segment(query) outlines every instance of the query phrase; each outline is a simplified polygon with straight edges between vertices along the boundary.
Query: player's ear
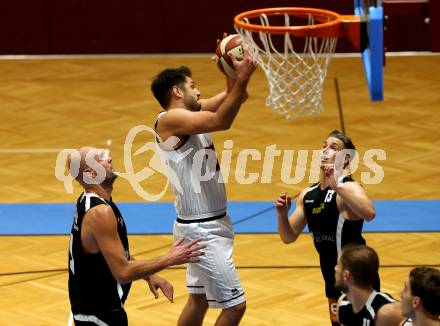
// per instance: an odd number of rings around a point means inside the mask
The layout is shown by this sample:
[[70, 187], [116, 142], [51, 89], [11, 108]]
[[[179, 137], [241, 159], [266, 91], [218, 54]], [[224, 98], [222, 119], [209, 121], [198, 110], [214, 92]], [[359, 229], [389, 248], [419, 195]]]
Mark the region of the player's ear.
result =
[[177, 86], [173, 86], [172, 91], [172, 95], [179, 98], [183, 97], [183, 91]]
[[420, 307], [421, 303], [421, 301], [420, 297], [416, 296], [414, 296], [412, 300], [412, 305], [415, 310], [416, 308]]
[[343, 272], [343, 279], [344, 281], [348, 281], [350, 279], [351, 275], [350, 271], [346, 269], [344, 269]]
[[347, 167], [350, 161], [350, 155], [348, 154], [346, 154], [344, 160], [344, 165], [343, 165], [345, 169]]

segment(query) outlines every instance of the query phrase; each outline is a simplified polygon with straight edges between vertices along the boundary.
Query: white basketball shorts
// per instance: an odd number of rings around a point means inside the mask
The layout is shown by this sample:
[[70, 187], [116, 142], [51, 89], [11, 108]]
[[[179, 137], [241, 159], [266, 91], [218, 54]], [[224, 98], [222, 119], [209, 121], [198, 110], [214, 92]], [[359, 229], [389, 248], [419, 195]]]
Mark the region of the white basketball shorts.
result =
[[176, 240], [183, 237], [188, 241], [198, 238], [202, 238], [201, 244], [205, 244], [208, 246], [202, 251], [206, 254], [200, 257], [200, 262], [188, 264], [187, 271], [187, 287], [190, 294], [205, 294], [208, 301], [209, 306], [213, 308], [229, 308], [244, 302], [246, 298], [234, 266], [232, 255], [233, 255], [233, 246], [234, 234], [232, 230], [232, 225], [229, 215], [223, 217], [216, 220], [205, 222], [200, 222], [185, 224], [175, 221], [173, 233]]

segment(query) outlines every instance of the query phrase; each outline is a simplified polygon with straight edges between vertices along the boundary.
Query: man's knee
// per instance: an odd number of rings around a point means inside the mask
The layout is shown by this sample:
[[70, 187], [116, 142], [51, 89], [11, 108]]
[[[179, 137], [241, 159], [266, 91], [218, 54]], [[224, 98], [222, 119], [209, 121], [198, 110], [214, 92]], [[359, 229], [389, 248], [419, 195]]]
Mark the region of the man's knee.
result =
[[208, 308], [208, 303], [205, 294], [190, 294], [188, 299], [188, 303], [196, 307], [200, 310], [207, 310]]
[[243, 302], [230, 308], [224, 310], [236, 316], [240, 316], [240, 317], [245, 313], [246, 307], [246, 302]]

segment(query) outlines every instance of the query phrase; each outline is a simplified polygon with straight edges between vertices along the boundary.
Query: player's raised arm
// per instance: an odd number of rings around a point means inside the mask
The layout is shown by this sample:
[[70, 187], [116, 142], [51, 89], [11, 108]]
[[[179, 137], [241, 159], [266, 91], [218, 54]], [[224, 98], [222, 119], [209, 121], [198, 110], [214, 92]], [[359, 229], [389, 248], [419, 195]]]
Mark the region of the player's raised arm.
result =
[[277, 211], [278, 219], [278, 230], [280, 237], [283, 242], [287, 244], [296, 241], [299, 236], [305, 227], [307, 223], [305, 217], [303, 202], [304, 195], [306, 191], [305, 188], [298, 197], [296, 207], [294, 213], [288, 218], [288, 212], [291, 206], [291, 198], [284, 192], [277, 198], [275, 206]]
[[[234, 79], [230, 77], [226, 76], [226, 90], [217, 94], [210, 98], [206, 99], [202, 99], [200, 100], [201, 106], [201, 110], [203, 111], [207, 111], [216, 112], [219, 108], [220, 106], [223, 102], [227, 95], [231, 90], [232, 89], [235, 82], [235, 79]], [[244, 103], [248, 98], [248, 94], [247, 90], [242, 98], [241, 104], [242, 103]]]
[[347, 182], [335, 188], [336, 193], [340, 196], [340, 200], [342, 205], [342, 211], [346, 212], [347, 216], [351, 219], [355, 220], [359, 219], [363, 219], [368, 221], [372, 220], [375, 216], [376, 212], [373, 204], [366, 194], [364, 190], [358, 183], [353, 181], [354, 182]]
[[[230, 91], [228, 92], [218, 108], [215, 112], [207, 110], [200, 111], [200, 105], [199, 98], [200, 94], [194, 85], [194, 81], [187, 75], [185, 80], [177, 85], [171, 86], [168, 104], [162, 104], [167, 112], [159, 120], [156, 129], [161, 139], [166, 140], [169, 136], [188, 135], [197, 134], [229, 129], [239, 110], [245, 96], [248, 83], [251, 76], [256, 68], [256, 64], [246, 51], [243, 60], [240, 61], [233, 59], [233, 62], [237, 77]], [[154, 93], [155, 82], [153, 82], [152, 88]]]

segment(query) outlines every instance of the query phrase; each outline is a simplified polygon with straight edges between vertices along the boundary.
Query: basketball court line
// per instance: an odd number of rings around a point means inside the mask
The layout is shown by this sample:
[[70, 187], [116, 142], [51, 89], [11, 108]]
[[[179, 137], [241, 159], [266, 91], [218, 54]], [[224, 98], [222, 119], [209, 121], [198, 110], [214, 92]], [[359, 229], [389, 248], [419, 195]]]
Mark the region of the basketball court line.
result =
[[67, 269], [64, 270], [66, 271], [58, 272], [53, 272], [49, 271], [48, 273], [52, 273], [49, 275], [45, 275], [28, 279], [24, 280], [17, 281], [3, 284], [0, 284], [0, 287], [4, 287], [13, 285], [25, 283], [31, 281], [39, 280], [54, 276], [60, 275], [66, 273], [67, 271]]
[[58, 272], [62, 272], [67, 271], [67, 268], [62, 268], [60, 269], [56, 269], [38, 270], [22, 271], [16, 272], [12, 272], [0, 273], [0, 277], [3, 276], [14, 276], [18, 275], [35, 274], [41, 273]]
[[[236, 266], [237, 269], [313, 269], [320, 268], [319, 264], [314, 265], [258, 265], [240, 266]], [[44, 270], [24, 271], [9, 273], [0, 273], [0, 277], [5, 276], [11, 276], [31, 274], [44, 273], [67, 272], [69, 268], [64, 268], [62, 269], [52, 269]], [[382, 268], [409, 268], [413, 267], [420, 266], [419, 264], [384, 264], [379, 266]], [[187, 270], [186, 266], [173, 266], [166, 268], [169, 270]], [[439, 267], [440, 264], [425, 264], [422, 266], [433, 267]], [[53, 275], [45, 275], [48, 277]]]

